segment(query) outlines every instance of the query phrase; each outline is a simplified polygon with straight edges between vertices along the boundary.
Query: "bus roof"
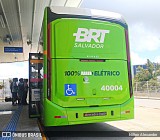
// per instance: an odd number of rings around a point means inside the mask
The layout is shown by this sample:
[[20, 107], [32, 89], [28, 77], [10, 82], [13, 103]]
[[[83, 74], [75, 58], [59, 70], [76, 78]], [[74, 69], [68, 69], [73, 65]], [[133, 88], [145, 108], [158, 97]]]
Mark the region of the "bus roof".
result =
[[49, 7], [51, 12], [58, 15], [69, 15], [76, 16], [85, 17], [89, 17], [93, 19], [108, 20], [106, 19], [110, 20], [117, 21], [121, 23], [122, 24], [124, 25], [122, 26], [126, 26], [126, 22], [122, 16], [121, 14], [116, 13], [107, 11], [92, 9], [81, 8], [65, 7], [55, 6], [51, 6], [53, 7]]

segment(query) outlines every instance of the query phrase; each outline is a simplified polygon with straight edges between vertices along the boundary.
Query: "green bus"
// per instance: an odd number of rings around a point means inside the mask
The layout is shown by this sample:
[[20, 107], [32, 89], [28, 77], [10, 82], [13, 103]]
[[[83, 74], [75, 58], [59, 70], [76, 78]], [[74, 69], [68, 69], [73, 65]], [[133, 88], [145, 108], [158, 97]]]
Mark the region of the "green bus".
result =
[[45, 9], [43, 23], [43, 36], [44, 46], [43, 50], [44, 58], [44, 69], [43, 92], [41, 98], [41, 121], [45, 127], [52, 126], [59, 126], [81, 124], [102, 122], [109, 121], [130, 119], [134, 118], [134, 100], [132, 86], [131, 67], [129, 46], [128, 33], [128, 27], [125, 21], [120, 14], [104, 11], [87, 9], [60, 7], [47, 7]]

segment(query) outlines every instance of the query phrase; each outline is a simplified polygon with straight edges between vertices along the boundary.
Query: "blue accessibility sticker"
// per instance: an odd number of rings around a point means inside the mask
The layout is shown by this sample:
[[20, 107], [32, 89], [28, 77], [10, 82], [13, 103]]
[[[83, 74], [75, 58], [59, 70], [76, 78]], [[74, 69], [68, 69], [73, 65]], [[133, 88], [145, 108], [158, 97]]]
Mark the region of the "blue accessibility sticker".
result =
[[77, 96], [77, 89], [76, 84], [66, 84], [63, 86], [65, 86], [65, 90], [64, 93], [65, 91], [65, 96]]

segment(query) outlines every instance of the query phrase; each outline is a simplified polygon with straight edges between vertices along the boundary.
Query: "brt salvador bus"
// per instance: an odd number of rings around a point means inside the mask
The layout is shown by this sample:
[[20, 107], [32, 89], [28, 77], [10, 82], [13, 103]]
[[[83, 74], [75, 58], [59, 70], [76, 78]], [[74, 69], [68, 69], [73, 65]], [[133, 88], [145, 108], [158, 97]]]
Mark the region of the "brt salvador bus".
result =
[[47, 7], [44, 12], [43, 27], [44, 49], [44, 76], [43, 91], [41, 101], [41, 119], [44, 126], [56, 126], [80, 124], [101, 122], [117, 120], [125, 120], [134, 118], [134, 100], [132, 87], [131, 70], [129, 46], [128, 33], [128, 26], [122, 16], [116, 13], [97, 10], [60, 7]]

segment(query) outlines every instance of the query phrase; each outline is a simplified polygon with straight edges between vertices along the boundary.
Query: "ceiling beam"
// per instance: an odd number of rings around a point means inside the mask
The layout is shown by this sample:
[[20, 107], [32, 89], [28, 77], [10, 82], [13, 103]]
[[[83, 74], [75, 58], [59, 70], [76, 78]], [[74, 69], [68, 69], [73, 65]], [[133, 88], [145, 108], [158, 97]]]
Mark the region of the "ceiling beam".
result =
[[[19, 0], [18, 1], [18, 12], [19, 16], [20, 28], [21, 33], [22, 43], [23, 51], [24, 49], [24, 44], [23, 46], [24, 42], [23, 36], [24, 34], [22, 28], [22, 21], [21, 14], [20, 10], [21, 12], [20, 8], [20, 4]], [[23, 60], [25, 60], [24, 54], [24, 50], [23, 53]]]
[[4, 16], [6, 21], [9, 33], [11, 37], [12, 43], [14, 41], [13, 38], [12, 33], [11, 35], [11, 30], [9, 26], [9, 25], [6, 14], [4, 8], [2, 1], [3, 0], [0, 0], [0, 2]]
[[33, 23], [32, 38], [32, 50], [33, 52], [37, 52], [38, 48], [38, 44], [40, 36], [41, 29], [43, 20], [43, 16], [44, 10], [47, 5], [48, 7], [51, 2], [50, 0], [35, 0], [34, 12], [33, 16], [34, 15], [33, 19]]

